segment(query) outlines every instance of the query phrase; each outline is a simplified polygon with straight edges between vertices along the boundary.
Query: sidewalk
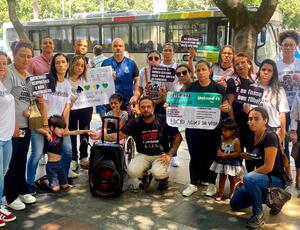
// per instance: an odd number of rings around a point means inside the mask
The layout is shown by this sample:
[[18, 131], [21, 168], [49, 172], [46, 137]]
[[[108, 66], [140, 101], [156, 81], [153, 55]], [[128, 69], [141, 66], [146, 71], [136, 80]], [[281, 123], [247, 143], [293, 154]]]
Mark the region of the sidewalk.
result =
[[[251, 209], [236, 213], [230, 210], [228, 203], [224, 202], [216, 203], [213, 198], [206, 197], [200, 194], [207, 187], [200, 187], [200, 191], [188, 198], [185, 198], [180, 194], [189, 180], [188, 171], [189, 156], [187, 150], [186, 144], [184, 141], [181, 146], [178, 154], [180, 161], [180, 168], [170, 168], [170, 186], [168, 190], [163, 192], [157, 191], [155, 181], [152, 181], [150, 187], [145, 190], [138, 193], [133, 193], [129, 191], [122, 193], [120, 197], [111, 199], [93, 198], [90, 193], [87, 182], [87, 170], [79, 170], [80, 177], [74, 180], [76, 187], [68, 192], [62, 192], [57, 194], [47, 193], [37, 194], [37, 203], [29, 206], [23, 211], [16, 211], [17, 219], [14, 223], [7, 223], [6, 229], [13, 230], [29, 229], [48, 230], [90, 230], [94, 229], [115, 230], [131, 230], [136, 229], [147, 230], [158, 229], [162, 230], [219, 229], [244, 229], [247, 220], [251, 214]], [[276, 216], [269, 216], [269, 208], [265, 208], [265, 215], [266, 223], [262, 229], [277, 229], [294, 230], [299, 229], [300, 223], [300, 199], [293, 196], [292, 200], [284, 207], [282, 212]], [[125, 189], [129, 186], [125, 185]]]

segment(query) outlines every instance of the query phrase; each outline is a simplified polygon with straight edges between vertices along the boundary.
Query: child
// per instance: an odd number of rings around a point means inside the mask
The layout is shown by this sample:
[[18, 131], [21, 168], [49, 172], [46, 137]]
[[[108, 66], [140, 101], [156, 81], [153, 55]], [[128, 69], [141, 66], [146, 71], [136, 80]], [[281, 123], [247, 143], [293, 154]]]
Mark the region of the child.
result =
[[[128, 119], [128, 113], [125, 111], [121, 110], [121, 107], [123, 103], [123, 100], [121, 95], [116, 93], [111, 96], [109, 100], [111, 109], [106, 115], [109, 116], [113, 116], [118, 117], [120, 118], [119, 123], [119, 129], [120, 129], [124, 126]], [[117, 125], [116, 120], [113, 120], [107, 119], [104, 124], [104, 132], [108, 133], [113, 133], [117, 132]]]
[[213, 163], [209, 169], [219, 174], [219, 190], [217, 195], [215, 198], [216, 201], [221, 201], [224, 195], [224, 190], [225, 182], [228, 175], [230, 183], [230, 198], [233, 193], [236, 181], [236, 177], [244, 173], [244, 169], [242, 165], [241, 154], [240, 142], [237, 136], [238, 128], [237, 123], [233, 120], [229, 118], [224, 121], [222, 127], [221, 147], [217, 153], [218, 158]]
[[68, 184], [67, 176], [65, 173], [63, 166], [61, 162], [61, 149], [63, 142], [63, 136], [70, 135], [78, 135], [90, 132], [87, 130], [81, 130], [67, 131], [66, 133], [65, 127], [66, 129], [66, 124], [64, 120], [61, 116], [57, 115], [52, 115], [49, 119], [48, 123], [51, 134], [42, 128], [37, 131], [46, 136], [47, 140], [45, 152], [47, 153], [48, 157], [48, 161], [46, 166], [46, 170], [48, 181], [43, 181], [53, 192], [57, 192], [61, 189], [66, 190], [70, 189], [72, 186]]

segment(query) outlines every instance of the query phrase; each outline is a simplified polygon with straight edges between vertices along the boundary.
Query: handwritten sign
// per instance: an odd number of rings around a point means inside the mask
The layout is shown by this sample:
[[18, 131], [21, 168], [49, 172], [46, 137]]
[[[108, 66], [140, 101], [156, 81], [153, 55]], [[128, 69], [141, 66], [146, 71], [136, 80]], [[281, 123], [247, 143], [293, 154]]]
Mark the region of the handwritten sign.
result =
[[80, 91], [76, 96], [77, 98], [74, 103], [72, 109], [78, 109], [83, 108], [100, 105], [109, 103], [109, 98], [115, 91], [115, 86], [114, 81], [112, 77], [112, 69], [110, 65], [105, 67], [89, 68], [87, 71], [87, 77], [88, 81], [83, 83]]
[[166, 101], [169, 105], [166, 112], [167, 114], [167, 124], [173, 127], [211, 130], [216, 128], [219, 123], [221, 113], [219, 108], [222, 103], [222, 95], [217, 93], [206, 93], [184, 92], [180, 92], [172, 91], [168, 92]]
[[250, 104], [253, 105], [259, 105], [262, 99], [264, 91], [264, 89], [260, 87], [251, 85], [252, 86], [246, 87], [241, 87], [237, 88], [237, 92], [235, 96], [235, 99], [237, 102]]
[[27, 78], [26, 79], [26, 83], [31, 96], [39, 96], [41, 95], [50, 93], [55, 92], [55, 86], [54, 79], [50, 77], [47, 75], [42, 75], [38, 76], [31, 76]]
[[181, 38], [180, 46], [183, 48], [193, 48], [197, 49], [198, 45], [202, 43], [202, 37], [191, 36], [187, 35], [183, 35]]
[[150, 79], [155, 82], [174, 82], [175, 78], [175, 69], [167, 67], [161, 66], [153, 66], [151, 67], [150, 76], [151, 76]]
[[220, 47], [216, 46], [204, 46], [200, 45], [197, 47], [197, 51], [196, 55], [197, 59], [200, 59], [205, 60], [209, 62], [217, 63], [219, 59], [219, 57]]

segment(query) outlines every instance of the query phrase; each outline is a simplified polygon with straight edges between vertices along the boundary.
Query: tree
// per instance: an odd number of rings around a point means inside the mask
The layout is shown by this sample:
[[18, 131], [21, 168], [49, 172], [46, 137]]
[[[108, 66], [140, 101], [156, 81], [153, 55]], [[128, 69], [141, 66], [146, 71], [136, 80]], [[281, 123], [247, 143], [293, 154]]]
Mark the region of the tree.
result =
[[16, 10], [16, 1], [14, 0], [7, 0], [9, 12], [9, 16], [10, 20], [14, 26], [15, 29], [18, 35], [20, 40], [29, 41], [24, 27], [20, 21], [17, 15]]
[[262, 0], [260, 5], [256, 11], [251, 11], [247, 8], [245, 4], [239, 0], [213, 0], [216, 5], [230, 21], [234, 30], [234, 45], [237, 52], [247, 52], [251, 56], [253, 56], [253, 52], [255, 49], [255, 44], [256, 38], [261, 29], [266, 25], [271, 18], [275, 11], [277, 6], [278, 2], [277, 0]]

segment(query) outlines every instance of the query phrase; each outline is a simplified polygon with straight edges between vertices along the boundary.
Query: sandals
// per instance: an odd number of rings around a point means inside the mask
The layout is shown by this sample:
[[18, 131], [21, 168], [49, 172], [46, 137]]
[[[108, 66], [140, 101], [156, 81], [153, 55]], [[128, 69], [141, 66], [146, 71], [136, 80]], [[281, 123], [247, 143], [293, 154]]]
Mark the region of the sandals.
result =
[[223, 198], [224, 194], [222, 194], [218, 193], [215, 198], [215, 202], [216, 200], [218, 202], [223, 200]]

